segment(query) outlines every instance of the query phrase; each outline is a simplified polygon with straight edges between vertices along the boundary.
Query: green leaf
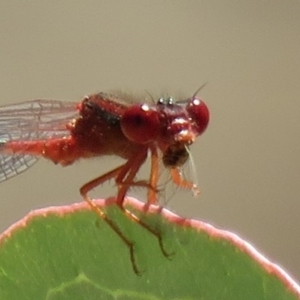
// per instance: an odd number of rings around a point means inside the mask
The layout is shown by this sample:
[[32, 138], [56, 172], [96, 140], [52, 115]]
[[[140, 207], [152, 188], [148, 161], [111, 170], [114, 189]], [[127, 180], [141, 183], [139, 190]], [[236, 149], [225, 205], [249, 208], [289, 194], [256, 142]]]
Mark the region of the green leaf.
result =
[[138, 275], [134, 272], [127, 245], [115, 232], [84, 203], [76, 204], [68, 207], [50, 208], [33, 212], [7, 230], [0, 238], [0, 300], [27, 299], [73, 299], [143, 299], [147, 300], [162, 299], [233, 299], [300, 299], [300, 289], [294, 281], [277, 266], [271, 263], [259, 254], [247, 243], [230, 233], [216, 229], [204, 223], [180, 218], [165, 210], [158, 212], [153, 208], [151, 213], [144, 213], [142, 203], [132, 199], [127, 202], [128, 207], [154, 230], [162, 235], [163, 249], [170, 253], [170, 257], [166, 257], [159, 246], [158, 238], [150, 232], [124, 215], [112, 201], [97, 201], [97, 205], [107, 212], [108, 217], [120, 228], [122, 235], [134, 242], [134, 261], [142, 274]]

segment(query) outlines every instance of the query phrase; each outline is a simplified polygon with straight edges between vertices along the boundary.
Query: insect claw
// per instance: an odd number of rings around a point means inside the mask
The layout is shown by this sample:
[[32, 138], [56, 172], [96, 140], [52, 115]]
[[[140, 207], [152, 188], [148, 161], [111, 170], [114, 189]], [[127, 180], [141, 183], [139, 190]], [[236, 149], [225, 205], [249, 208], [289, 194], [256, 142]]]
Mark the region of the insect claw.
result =
[[148, 231], [157, 238], [159, 246], [160, 249], [164, 257], [169, 258], [167, 259], [171, 260], [170, 257], [175, 253], [173, 252], [168, 252], [165, 248], [163, 243], [163, 239], [161, 233], [153, 229], [147, 224], [144, 222], [131, 212], [123, 207], [120, 207], [124, 214], [130, 218], [130, 219], [138, 224]]
[[201, 193], [201, 191], [196, 184], [193, 184], [192, 188], [192, 192], [194, 197], [198, 197]]
[[130, 254], [130, 259], [134, 273], [139, 276], [143, 276], [141, 275], [146, 271], [143, 271], [139, 270], [139, 269], [136, 262], [135, 255], [134, 243], [130, 242], [130, 244], [127, 244], [129, 248]]
[[173, 252], [168, 252], [165, 248], [163, 244], [162, 238], [160, 234], [156, 233], [158, 234], [157, 236], [159, 244], [160, 249], [164, 257], [171, 261], [172, 259], [171, 257], [176, 253], [172, 251]]
[[[80, 103], [51, 100], [36, 100], [0, 107], [0, 120], [1, 124], [0, 141], [0, 182], [19, 174], [33, 165], [38, 157], [43, 157], [63, 166], [69, 165], [79, 159], [100, 156], [113, 155], [126, 159], [125, 163], [106, 173], [84, 184], [80, 189], [80, 194], [90, 207], [119, 237], [128, 248], [131, 262], [134, 273], [140, 276], [143, 272], [139, 270], [136, 259], [134, 242], [124, 234], [121, 226], [107, 215], [103, 207], [99, 207], [87, 195], [93, 189], [107, 181], [113, 179], [118, 189], [117, 195], [114, 202], [129, 219], [138, 224], [156, 237], [163, 256], [169, 259], [175, 253], [166, 251], [159, 228], [153, 228], [123, 206], [128, 191], [133, 187], [139, 187], [147, 189], [147, 200], [144, 207], [146, 212], [152, 205], [159, 206], [158, 195], [163, 189], [159, 188], [160, 164], [161, 159], [165, 168], [170, 170], [172, 180], [177, 186], [191, 190], [195, 196], [201, 192], [193, 182], [185, 180], [181, 168], [191, 156], [189, 146], [205, 131], [209, 121], [209, 111], [207, 105], [196, 95], [205, 85], [204, 83], [191, 97], [176, 101], [171, 97], [166, 98], [162, 97], [155, 103], [150, 93], [153, 104], [144, 103], [144, 100], [138, 103], [124, 103], [128, 99], [105, 93], [100, 93], [84, 97]], [[150, 158], [150, 177], [146, 180], [136, 180], [136, 175], [149, 156]], [[99, 227], [103, 224], [98, 221], [95, 226]]]
[[[96, 205], [93, 201], [93, 200], [86, 196], [84, 196], [84, 200], [89, 204], [92, 210], [94, 210], [97, 215], [111, 227], [111, 228], [121, 239], [125, 244], [129, 250], [130, 258], [133, 270], [135, 274], [140, 276], [142, 273], [138, 268], [136, 261], [135, 255], [134, 242], [133, 242], [125, 236], [119, 227]], [[99, 222], [96, 222], [97, 226], [100, 226]], [[124, 213], [124, 210], [121, 206], [121, 209]]]

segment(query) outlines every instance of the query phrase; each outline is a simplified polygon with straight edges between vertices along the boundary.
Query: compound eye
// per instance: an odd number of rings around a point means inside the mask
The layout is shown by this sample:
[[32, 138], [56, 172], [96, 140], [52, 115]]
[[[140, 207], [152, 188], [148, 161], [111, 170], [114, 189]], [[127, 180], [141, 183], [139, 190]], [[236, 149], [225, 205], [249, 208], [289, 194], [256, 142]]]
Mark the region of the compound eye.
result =
[[160, 124], [157, 111], [150, 108], [146, 103], [142, 105], [134, 105], [128, 108], [123, 115], [121, 119], [121, 127], [122, 131], [127, 138], [132, 141], [140, 144], [144, 144], [153, 141], [157, 136]]
[[195, 126], [196, 132], [197, 130], [198, 135], [202, 134], [205, 130], [206, 129], [209, 122], [209, 112], [208, 108], [204, 102], [199, 98], [195, 97], [189, 101], [186, 108]]

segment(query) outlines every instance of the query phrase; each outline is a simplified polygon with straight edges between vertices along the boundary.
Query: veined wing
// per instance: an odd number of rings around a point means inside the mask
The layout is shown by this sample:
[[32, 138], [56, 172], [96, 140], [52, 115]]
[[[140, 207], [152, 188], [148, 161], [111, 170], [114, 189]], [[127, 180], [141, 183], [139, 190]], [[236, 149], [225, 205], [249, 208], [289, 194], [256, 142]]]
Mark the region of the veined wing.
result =
[[79, 115], [76, 109], [78, 103], [52, 100], [34, 100], [16, 104], [0, 107], [0, 182], [8, 179], [26, 170], [36, 162], [37, 158], [30, 155], [17, 153], [13, 154], [7, 154], [3, 151], [1, 151], [1, 145], [4, 150], [4, 145], [12, 141], [37, 140], [43, 140], [51, 138], [61, 138], [70, 134], [66, 127], [66, 124]]

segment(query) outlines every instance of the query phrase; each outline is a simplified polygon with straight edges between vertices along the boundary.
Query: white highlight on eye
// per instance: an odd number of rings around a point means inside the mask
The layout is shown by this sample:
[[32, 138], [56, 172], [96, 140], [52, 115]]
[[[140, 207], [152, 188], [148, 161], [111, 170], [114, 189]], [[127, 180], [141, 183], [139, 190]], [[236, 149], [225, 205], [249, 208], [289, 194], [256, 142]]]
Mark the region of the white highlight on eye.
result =
[[200, 99], [196, 98], [194, 99], [193, 100], [193, 104], [196, 105], [200, 105], [201, 101]]
[[147, 104], [143, 104], [141, 107], [142, 110], [145, 111], [149, 111], [150, 109], [149, 105]]

